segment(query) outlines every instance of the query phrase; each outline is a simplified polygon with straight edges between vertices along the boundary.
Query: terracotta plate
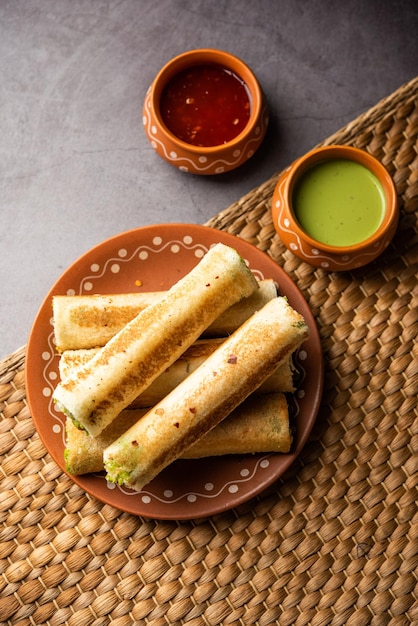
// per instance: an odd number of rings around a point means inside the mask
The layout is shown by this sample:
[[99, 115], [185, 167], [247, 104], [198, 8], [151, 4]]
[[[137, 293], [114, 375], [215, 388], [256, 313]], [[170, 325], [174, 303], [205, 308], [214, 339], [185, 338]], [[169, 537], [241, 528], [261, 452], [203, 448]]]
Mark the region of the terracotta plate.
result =
[[284, 271], [268, 256], [243, 240], [224, 232], [202, 226], [183, 224], [167, 224], [148, 226], [119, 234], [91, 249], [66, 270], [47, 295], [36, 317], [28, 343], [26, 366], [27, 396], [33, 419], [45, 446], [58, 465], [64, 470], [64, 416], [53, 408], [52, 393], [59, 379], [58, 368], [59, 357], [55, 350], [51, 303], [53, 294], [84, 294], [166, 290], [192, 268], [214, 243], [222, 242], [235, 248], [247, 261], [257, 278], [273, 278], [278, 284], [280, 293], [287, 296], [290, 304], [304, 316], [310, 328], [310, 337], [296, 354], [296, 363], [299, 373], [298, 390], [291, 398], [291, 408], [296, 424], [295, 444], [292, 453], [217, 457], [199, 460], [180, 460], [172, 464], [139, 493], [108, 485], [103, 474], [70, 477], [83, 489], [100, 500], [127, 512], [160, 519], [189, 519], [212, 515], [233, 507], [253, 497], [273, 482], [290, 466], [304, 445], [314, 423], [322, 394], [323, 376], [321, 346], [316, 326], [309, 308], [301, 293]]

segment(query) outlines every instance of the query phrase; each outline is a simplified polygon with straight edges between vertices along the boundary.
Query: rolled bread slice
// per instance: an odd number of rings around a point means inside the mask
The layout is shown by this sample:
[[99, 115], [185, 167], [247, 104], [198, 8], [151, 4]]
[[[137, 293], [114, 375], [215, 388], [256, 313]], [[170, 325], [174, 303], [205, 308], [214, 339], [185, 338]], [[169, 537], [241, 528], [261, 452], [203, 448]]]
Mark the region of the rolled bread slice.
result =
[[[218, 425], [199, 439], [183, 453], [182, 458], [193, 459], [224, 455], [264, 453], [286, 453], [290, 451], [292, 442], [292, 433], [290, 428], [288, 407], [285, 395], [280, 392], [261, 396], [251, 395]], [[120, 414], [98, 437], [92, 437], [83, 430], [78, 429], [70, 419], [66, 418], [66, 447], [64, 453], [67, 473], [77, 475], [101, 471], [104, 469], [103, 456], [104, 449], [145, 414], [146, 409], [127, 410]]]
[[[101, 295], [55, 295], [52, 302], [54, 331], [56, 347], [59, 352], [67, 350], [87, 349], [103, 346], [141, 311], [148, 306], [157, 302], [165, 296], [166, 292], [142, 292], [123, 294]], [[249, 296], [242, 299], [222, 313], [203, 332], [205, 336], [216, 337], [225, 337], [229, 335], [239, 326], [255, 311], [259, 309], [269, 300], [277, 296], [277, 285], [272, 279], [259, 280], [259, 287]]]
[[70, 378], [59, 383], [52, 394], [57, 408], [92, 435], [97, 436], [103, 429], [190, 346], [216, 317], [234, 303], [254, 292], [259, 287], [256, 279], [239, 254], [229, 246], [219, 243], [209, 250], [197, 265], [170, 289], [162, 299], [146, 308], [124, 327], [87, 363], [79, 367]]
[[292, 443], [292, 434], [287, 401], [284, 393], [276, 393], [261, 395], [253, 393], [239, 405], [223, 420], [216, 426], [205, 434], [183, 452], [182, 458], [192, 459], [235, 454], [247, 454], [272, 452], [279, 453], [289, 453]]
[[270, 301], [259, 311], [254, 314], [189, 376], [133, 426], [104, 450], [104, 463], [107, 474], [107, 480], [139, 491], [164, 468], [180, 456], [202, 436], [216, 426], [261, 384], [309, 336], [309, 329], [303, 317], [291, 307], [285, 298], [279, 297]]
[[[205, 359], [221, 345], [225, 339], [207, 339], [199, 340], [190, 346], [172, 365], [167, 368], [136, 398], [130, 403], [129, 408], [148, 408], [153, 406], [158, 402], [203, 363]], [[259, 393], [271, 393], [278, 392], [289, 393], [295, 390], [293, 379], [294, 366], [290, 356], [286, 361], [275, 370], [261, 385], [258, 390]], [[59, 363], [60, 379], [64, 380], [72, 375], [76, 368], [85, 364], [97, 353], [98, 349], [80, 350], [65, 350], [60, 357]]]

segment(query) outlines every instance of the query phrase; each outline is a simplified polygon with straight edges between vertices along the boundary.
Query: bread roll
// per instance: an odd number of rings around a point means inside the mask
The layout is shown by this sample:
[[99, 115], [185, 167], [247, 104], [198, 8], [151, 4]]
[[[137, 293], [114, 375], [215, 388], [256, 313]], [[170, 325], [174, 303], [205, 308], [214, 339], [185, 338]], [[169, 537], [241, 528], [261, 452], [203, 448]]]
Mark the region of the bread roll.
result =
[[[208, 339], [199, 340], [193, 344], [170, 366], [165, 370], [130, 404], [128, 408], [148, 408], [153, 406], [171, 391], [200, 365], [222, 343], [225, 339]], [[259, 393], [290, 392], [294, 391], [292, 358], [290, 356], [277, 370], [262, 383], [258, 390]], [[72, 375], [73, 371], [78, 367], [85, 364], [97, 353], [98, 349], [90, 349], [86, 350], [65, 350], [60, 357], [59, 363], [60, 379], [64, 380]]]
[[[67, 350], [87, 349], [103, 346], [142, 310], [164, 297], [166, 292], [141, 292], [125, 294], [101, 295], [54, 295], [53, 300], [53, 322], [56, 347], [59, 352]], [[205, 336], [216, 337], [227, 337], [255, 311], [262, 307], [266, 302], [277, 295], [277, 288], [275, 282], [271, 279], [266, 279], [259, 282], [259, 289], [230, 307], [211, 323], [209, 327], [203, 331]]]
[[184, 454], [187, 449], [206, 433], [216, 426], [261, 384], [308, 337], [309, 331], [303, 317], [290, 306], [285, 298], [279, 297], [270, 301], [250, 318], [210, 356], [206, 359], [204, 363], [104, 451], [104, 462], [108, 480], [139, 491], [165, 467]]
[[221, 313], [244, 297], [251, 295], [258, 287], [258, 283], [244, 261], [234, 249], [220, 243], [214, 246], [190, 272], [170, 289], [162, 299], [144, 309], [109, 341], [89, 362], [78, 368], [69, 379], [60, 382], [54, 390], [53, 399], [57, 408], [95, 437], [125, 408], [186, 350]]
[[[252, 395], [240, 405], [216, 427], [204, 435], [184, 452], [181, 458], [192, 459], [224, 455], [262, 453], [272, 452], [285, 453], [290, 451], [292, 440], [287, 403], [284, 394], [276, 393], [261, 396]], [[71, 419], [66, 419], [66, 447], [64, 452], [67, 473], [77, 475], [102, 471], [104, 467], [103, 460], [103, 450], [145, 414], [146, 410], [124, 410], [98, 437], [92, 437], [83, 430], [77, 429]]]

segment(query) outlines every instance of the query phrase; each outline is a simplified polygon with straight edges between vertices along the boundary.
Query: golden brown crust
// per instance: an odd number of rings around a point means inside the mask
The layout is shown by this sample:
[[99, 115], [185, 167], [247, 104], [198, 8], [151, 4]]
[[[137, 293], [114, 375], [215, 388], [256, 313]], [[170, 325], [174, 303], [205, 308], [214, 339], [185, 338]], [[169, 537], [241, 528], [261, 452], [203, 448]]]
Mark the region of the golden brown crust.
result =
[[54, 331], [57, 348], [60, 352], [70, 349], [85, 349], [103, 346], [142, 310], [151, 304], [155, 303], [163, 296], [165, 292], [148, 292], [144, 293], [106, 295], [81, 295], [77, 296], [57, 295], [53, 297], [53, 309]]
[[280, 393], [261, 395], [253, 394], [248, 398], [214, 428], [206, 433], [183, 453], [182, 458], [203, 458], [209, 456], [218, 456], [232, 454], [250, 454], [258, 452], [277, 452], [286, 453], [290, 451], [292, 443], [292, 435], [289, 420], [288, 406], [285, 395]]

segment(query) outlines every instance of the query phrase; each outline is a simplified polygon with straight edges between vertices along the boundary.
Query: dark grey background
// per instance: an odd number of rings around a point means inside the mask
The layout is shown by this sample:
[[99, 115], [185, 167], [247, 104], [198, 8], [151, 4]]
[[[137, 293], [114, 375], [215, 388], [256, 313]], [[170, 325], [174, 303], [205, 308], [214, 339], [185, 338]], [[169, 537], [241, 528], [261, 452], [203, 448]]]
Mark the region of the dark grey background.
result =
[[[47, 291], [70, 263], [96, 243], [122, 231], [147, 224], [170, 221], [203, 223], [416, 75], [418, 67], [418, 10], [416, 1], [358, 0], [19, 0], [0, 0], [0, 121], [1, 125], [0, 160], [1, 253], [0, 358], [24, 345], [36, 313]], [[148, 144], [143, 131], [141, 109], [146, 90], [160, 67], [176, 54], [197, 47], [214, 47], [228, 50], [248, 62], [260, 80], [269, 104], [271, 124], [264, 146], [247, 165], [236, 171], [214, 179], [183, 174], [161, 160]]]

